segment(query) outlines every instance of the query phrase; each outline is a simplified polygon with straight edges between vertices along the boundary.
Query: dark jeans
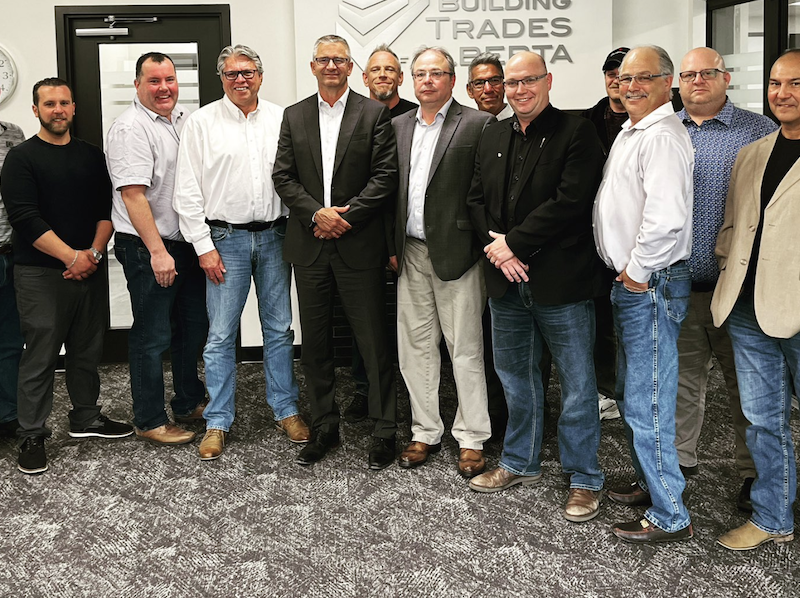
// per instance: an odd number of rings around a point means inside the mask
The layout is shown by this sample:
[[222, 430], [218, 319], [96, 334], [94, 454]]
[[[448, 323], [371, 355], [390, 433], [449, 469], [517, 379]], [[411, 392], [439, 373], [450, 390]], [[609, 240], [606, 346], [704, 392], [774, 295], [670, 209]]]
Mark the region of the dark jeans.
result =
[[80, 281], [63, 279], [61, 269], [15, 265], [14, 281], [21, 328], [26, 345], [21, 358], [19, 370], [18, 401], [19, 436], [21, 441], [28, 437], [49, 436], [51, 431], [44, 425], [52, 409], [54, 374], [60, 349], [63, 343], [66, 350], [65, 362], [67, 390], [73, 407], [69, 414], [71, 430], [80, 430], [92, 424], [100, 413], [98, 402], [100, 384], [97, 368], [102, 355], [103, 339], [107, 326], [107, 286], [105, 269], [101, 268], [87, 279]]
[[17, 417], [17, 388], [19, 363], [23, 348], [24, 341], [21, 332], [14, 290], [13, 265], [13, 258], [11, 253], [0, 255], [0, 423], [12, 421]]
[[134, 322], [128, 336], [131, 390], [133, 400], [134, 422], [138, 429], [145, 431], [167, 424], [169, 420], [165, 409], [162, 355], [169, 348], [171, 355], [174, 395], [171, 405], [176, 416], [187, 415], [204, 399], [205, 389], [197, 374], [198, 357], [206, 339], [208, 328], [205, 298], [205, 277], [191, 243], [164, 240], [165, 247], [175, 261], [177, 274], [173, 285], [165, 288], [157, 284], [151, 265], [151, 255], [139, 237], [118, 232], [115, 237], [115, 255], [123, 267], [131, 300]]

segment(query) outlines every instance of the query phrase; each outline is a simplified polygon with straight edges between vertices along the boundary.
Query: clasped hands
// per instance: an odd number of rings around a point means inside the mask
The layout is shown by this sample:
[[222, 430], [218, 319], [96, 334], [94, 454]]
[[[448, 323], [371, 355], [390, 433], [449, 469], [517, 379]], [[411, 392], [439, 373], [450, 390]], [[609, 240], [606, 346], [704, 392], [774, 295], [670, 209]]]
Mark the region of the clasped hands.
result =
[[352, 225], [340, 216], [340, 214], [347, 212], [350, 206], [333, 206], [329, 208], [321, 208], [315, 213], [313, 233], [315, 237], [322, 240], [333, 239], [337, 239], [352, 228]]
[[484, 247], [484, 251], [491, 264], [501, 271], [510, 282], [528, 282], [529, 280], [527, 273], [529, 269], [528, 265], [519, 260], [508, 246], [505, 239], [506, 235], [489, 230], [489, 235], [495, 240]]

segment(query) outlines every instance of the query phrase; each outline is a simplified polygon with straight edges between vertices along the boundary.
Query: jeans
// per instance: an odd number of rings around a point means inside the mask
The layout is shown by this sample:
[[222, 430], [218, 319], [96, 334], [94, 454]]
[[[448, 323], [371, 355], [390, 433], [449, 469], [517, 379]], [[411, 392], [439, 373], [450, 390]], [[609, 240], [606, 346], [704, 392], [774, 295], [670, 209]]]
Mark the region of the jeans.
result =
[[558, 439], [562, 471], [571, 476], [570, 487], [598, 491], [603, 487], [604, 477], [599, 467], [597, 454], [600, 440], [600, 425], [593, 355], [595, 328], [594, 304], [591, 300], [552, 306], [534, 302], [527, 282], [509, 286], [503, 298], [490, 298], [495, 368], [504, 388], [509, 414], [500, 466], [516, 475], [538, 475], [541, 471], [540, 452], [542, 437], [544, 389], [539, 365], [544, 343], [549, 346], [561, 382], [562, 408], [558, 424]]
[[625, 428], [634, 468], [640, 485], [651, 494], [652, 505], [644, 515], [652, 524], [668, 532], [678, 531], [690, 525], [690, 517], [682, 501], [685, 480], [680, 470], [675, 442], [675, 417], [678, 374], [677, 337], [688, 308], [691, 284], [688, 266], [682, 261], [652, 274], [647, 292], [631, 292], [616, 280], [612, 286], [611, 297], [619, 349], [616, 400], [624, 418]]
[[117, 233], [115, 239], [115, 256], [123, 267], [131, 300], [134, 323], [128, 335], [131, 391], [133, 401], [134, 423], [139, 430], [146, 431], [170, 423], [165, 409], [162, 354], [170, 348], [174, 395], [171, 403], [172, 409], [176, 416], [188, 415], [204, 400], [205, 389], [197, 374], [197, 360], [207, 336], [208, 324], [205, 302], [205, 277], [191, 243], [164, 240], [165, 247], [174, 260], [177, 274], [173, 286], [162, 287], [157, 283], [151, 265], [151, 255], [141, 239], [133, 235]]
[[757, 322], [754, 311], [752, 294], [740, 296], [727, 321], [727, 329], [732, 341], [743, 413], [751, 423], [746, 432], [746, 441], [754, 462], [757, 474], [751, 490], [753, 510], [751, 521], [762, 530], [772, 534], [788, 534], [793, 532], [793, 505], [796, 495], [796, 469], [790, 425], [792, 378], [797, 381], [800, 374], [800, 333], [788, 339], [770, 337], [763, 332]]
[[251, 277], [255, 284], [263, 339], [263, 364], [266, 381], [266, 399], [273, 412], [276, 421], [298, 414], [298, 389], [293, 370], [293, 332], [290, 327], [292, 319], [290, 297], [291, 267], [283, 261], [282, 250], [286, 227], [285, 223], [268, 230], [256, 232], [211, 226], [211, 237], [226, 269], [224, 282], [218, 285], [206, 280], [206, 296], [209, 321], [209, 334], [203, 355], [206, 368], [206, 383], [211, 401], [204, 411], [207, 428], [229, 431], [235, 416], [235, 399], [236, 377], [235, 346], [241, 315], [250, 289]]
[[17, 418], [17, 392], [18, 370], [24, 342], [20, 329], [20, 325], [14, 289], [13, 266], [13, 258], [11, 253], [0, 255], [0, 423], [9, 422]]

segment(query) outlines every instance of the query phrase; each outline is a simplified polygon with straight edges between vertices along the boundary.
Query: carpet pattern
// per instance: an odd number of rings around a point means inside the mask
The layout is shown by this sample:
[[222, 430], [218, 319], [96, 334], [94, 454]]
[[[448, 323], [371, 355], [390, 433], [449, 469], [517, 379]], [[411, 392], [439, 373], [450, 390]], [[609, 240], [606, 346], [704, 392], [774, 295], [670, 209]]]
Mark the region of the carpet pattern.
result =
[[[67, 437], [69, 403], [62, 374], [57, 375], [55, 408], [49, 423], [54, 435], [46, 444], [50, 469], [41, 476], [26, 476], [16, 470], [16, 451], [11, 441], [0, 442], [0, 563], [0, 597], [309, 597], [319, 598], [404, 597], [701, 597], [800, 596], [800, 540], [779, 546], [771, 544], [751, 552], [733, 553], [714, 544], [718, 535], [746, 521], [733, 504], [740, 485], [733, 465], [733, 436], [720, 374], [712, 372], [705, 427], [700, 443], [700, 473], [688, 482], [686, 503], [693, 517], [696, 538], [688, 542], [658, 546], [628, 546], [609, 534], [610, 524], [640, 517], [642, 510], [604, 502], [600, 517], [583, 524], [570, 524], [560, 514], [567, 491], [559, 467], [554, 424], [550, 424], [543, 448], [543, 479], [537, 484], [488, 495], [471, 492], [456, 470], [457, 445], [447, 434], [442, 451], [421, 468], [408, 471], [395, 466], [378, 473], [367, 469], [370, 423], [342, 424], [343, 444], [320, 463], [305, 469], [293, 463], [298, 449], [273, 427], [271, 410], [265, 405], [263, 371], [259, 364], [241, 364], [238, 369], [237, 418], [225, 452], [217, 462], [200, 462], [196, 444], [169, 448], [155, 447], [134, 438], [118, 440], [78, 440]], [[604, 422], [600, 459], [610, 488], [631, 481], [632, 474], [620, 420]], [[106, 415], [130, 422], [131, 408], [126, 365], [102, 367], [102, 401]], [[443, 418], [452, 422], [455, 406], [452, 378], [446, 373], [442, 385]], [[401, 391], [399, 446], [410, 440], [408, 397]], [[338, 370], [340, 403], [348, 402], [353, 387], [346, 370]], [[489, 466], [496, 466], [501, 447], [487, 446]], [[556, 378], [550, 392], [551, 405], [558, 405]], [[792, 428], [797, 439], [800, 427], [795, 419]]]

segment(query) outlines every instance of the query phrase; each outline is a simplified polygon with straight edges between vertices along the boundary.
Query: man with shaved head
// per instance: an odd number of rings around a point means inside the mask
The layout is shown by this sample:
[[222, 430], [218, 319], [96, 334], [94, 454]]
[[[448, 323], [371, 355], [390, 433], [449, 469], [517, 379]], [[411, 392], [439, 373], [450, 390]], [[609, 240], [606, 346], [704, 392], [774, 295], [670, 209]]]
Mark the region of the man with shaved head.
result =
[[570, 486], [563, 514], [569, 521], [580, 522], [594, 518], [599, 512], [604, 477], [597, 460], [600, 431], [593, 353], [595, 322], [593, 299], [603, 286], [602, 265], [597, 258], [591, 233], [591, 206], [601, 178], [603, 151], [590, 121], [561, 112], [550, 104], [549, 93], [553, 78], [539, 54], [524, 52], [514, 55], [506, 65], [504, 87], [515, 116], [487, 127], [479, 144], [472, 184], [467, 200], [474, 229], [485, 246], [484, 274], [491, 308], [495, 365], [506, 395], [509, 418], [499, 467], [472, 479], [469, 487], [478, 492], [497, 492], [518, 484], [529, 485], [542, 478], [540, 456], [544, 390], [538, 365], [545, 342], [549, 345], [562, 385], [562, 407], [558, 425], [560, 460]]
[[685, 477], [698, 472], [697, 445], [704, 417], [707, 382], [713, 355], [717, 358], [726, 382], [735, 432], [736, 466], [743, 483], [737, 502], [740, 509], [750, 511], [750, 489], [755, 477], [755, 467], [746, 445], [745, 434], [748, 423], [742, 414], [731, 342], [724, 328], [719, 329], [713, 326], [710, 308], [712, 293], [720, 272], [713, 252], [718, 232], [722, 225], [729, 180], [733, 164], [740, 149], [775, 130], [778, 126], [768, 117], [734, 107], [726, 94], [731, 78], [720, 55], [711, 48], [701, 47], [689, 51], [681, 62], [679, 86], [684, 108], [678, 114], [691, 138], [695, 152], [693, 226], [692, 250], [689, 260], [692, 282], [689, 308], [678, 338], [679, 374], [676, 414], [676, 445], [680, 465]]
[[622, 413], [637, 481], [630, 486], [607, 493], [613, 501], [628, 505], [652, 504], [641, 519], [614, 525], [611, 532], [625, 541], [639, 543], [681, 540], [693, 537], [689, 514], [681, 499], [685, 484], [675, 448], [675, 408], [678, 372], [677, 337], [688, 307], [691, 282], [687, 261], [691, 249], [692, 229], [693, 149], [689, 136], [670, 105], [674, 67], [667, 53], [658, 46], [641, 46], [627, 53], [620, 67], [620, 95], [629, 117], [611, 148], [594, 209], [594, 236], [601, 259], [618, 274], [610, 292], [619, 347], [616, 401]]

